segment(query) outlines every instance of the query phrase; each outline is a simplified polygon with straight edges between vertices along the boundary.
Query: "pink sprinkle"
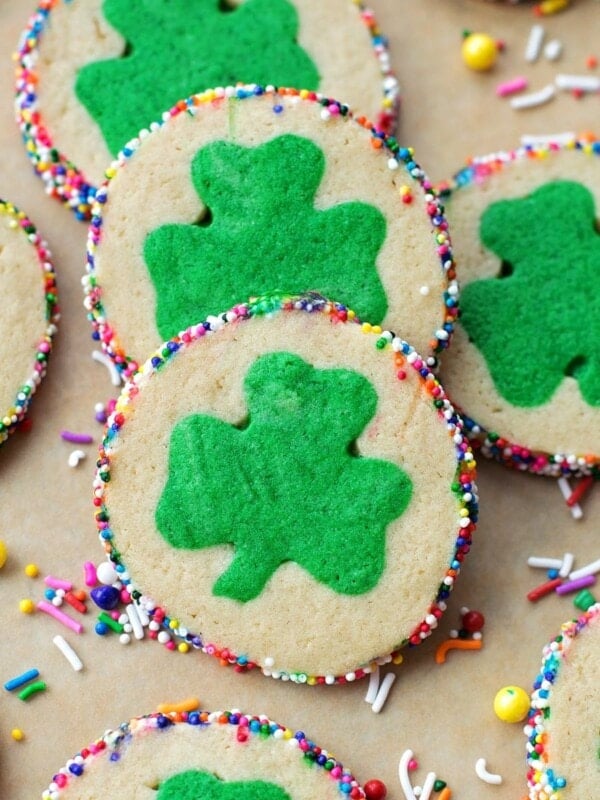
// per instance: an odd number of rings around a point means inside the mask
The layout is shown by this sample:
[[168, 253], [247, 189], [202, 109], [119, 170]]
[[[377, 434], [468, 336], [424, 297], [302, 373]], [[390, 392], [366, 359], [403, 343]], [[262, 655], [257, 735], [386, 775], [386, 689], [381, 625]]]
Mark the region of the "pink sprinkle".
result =
[[518, 77], [500, 84], [496, 88], [496, 94], [501, 97], [507, 96], [523, 90], [528, 87], [528, 82], [526, 78], [522, 76], [518, 76]]
[[96, 568], [93, 562], [84, 562], [84, 577], [85, 585], [89, 587], [94, 587], [97, 583], [97, 577]]
[[86, 434], [75, 433], [64, 429], [61, 433], [61, 438], [66, 441], [73, 443], [84, 444], [89, 444], [93, 443], [93, 436]]
[[37, 602], [37, 609], [53, 617], [67, 628], [78, 634], [82, 633], [83, 627], [81, 624], [66, 614], [50, 603], [43, 601]]
[[574, 592], [592, 585], [597, 581], [595, 575], [587, 575], [574, 580], [565, 582], [558, 586], [557, 586], [555, 590], [557, 594], [562, 595]]
[[72, 583], [49, 575], [44, 578], [44, 583], [49, 587], [55, 589], [62, 589], [66, 591], [70, 591], [73, 588]]

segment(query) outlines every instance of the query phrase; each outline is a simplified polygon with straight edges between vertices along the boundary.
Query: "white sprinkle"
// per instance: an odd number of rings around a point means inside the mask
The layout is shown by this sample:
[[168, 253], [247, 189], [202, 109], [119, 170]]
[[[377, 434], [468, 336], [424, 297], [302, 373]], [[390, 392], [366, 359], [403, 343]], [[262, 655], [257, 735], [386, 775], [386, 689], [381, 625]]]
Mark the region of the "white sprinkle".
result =
[[544, 55], [547, 60], [552, 61], [557, 60], [561, 56], [562, 52], [562, 44], [560, 40], [556, 39], [552, 39], [545, 44], [544, 51]]
[[540, 53], [545, 33], [543, 26], [536, 24], [531, 27], [525, 51], [525, 61], [532, 63], [538, 59]]
[[396, 674], [393, 672], [388, 672], [384, 677], [379, 688], [375, 699], [372, 704], [372, 711], [376, 714], [381, 711], [386, 701], [392, 686], [396, 678]]
[[600, 572], [600, 559], [592, 562], [577, 570], [570, 572], [569, 577], [570, 580], [576, 580], [582, 577], [595, 574]]
[[137, 608], [133, 602], [126, 605], [126, 612], [135, 638], [139, 640], [144, 639], [144, 631], [138, 613]]
[[480, 779], [489, 784], [500, 785], [503, 779], [501, 775], [488, 772], [485, 758], [479, 758], [475, 765], [475, 772]]
[[559, 570], [559, 575], [561, 578], [565, 578], [568, 576], [572, 569], [574, 561], [574, 555], [571, 553], [565, 553], [563, 558], [563, 562]]
[[600, 77], [592, 75], [575, 75], [559, 74], [555, 76], [555, 83], [558, 88], [564, 90], [579, 90], [591, 92], [600, 91]]
[[121, 386], [121, 375], [116, 366], [110, 358], [110, 357], [98, 350], [92, 350], [92, 359], [104, 365], [110, 373], [111, 381], [113, 386]]
[[399, 778], [401, 787], [404, 794], [405, 800], [416, 800], [408, 772], [408, 765], [413, 757], [413, 752], [408, 748], [401, 756], [399, 764]]
[[53, 642], [61, 652], [75, 671], [79, 671], [83, 669], [83, 663], [73, 649], [61, 635], [55, 635], [52, 640]]
[[69, 467], [73, 468], [78, 466], [79, 462], [84, 459], [85, 459], [86, 455], [84, 451], [80, 450], [75, 450], [70, 453], [68, 459], [68, 463]]
[[427, 774], [420, 796], [421, 800], [429, 800], [431, 793], [433, 789], [436, 778], [436, 774], [432, 772]]
[[430, 292], [430, 288], [428, 286], [424, 285], [420, 287], [419, 291], [422, 296], [428, 296]]
[[528, 566], [537, 568], [550, 569], [561, 569], [563, 565], [563, 559], [549, 558], [532, 556], [527, 559]]
[[379, 666], [376, 666], [374, 670], [370, 673], [369, 682], [367, 693], [365, 697], [365, 702], [371, 704], [375, 701], [379, 688], [380, 674]]
[[565, 132], [563, 133], [544, 135], [522, 135], [520, 139], [522, 146], [541, 146], [555, 144], [562, 145], [574, 142], [577, 138], [575, 132]]
[[[558, 486], [565, 500], [568, 500], [572, 493], [571, 487], [566, 477], [562, 476], [557, 479]], [[569, 507], [572, 515], [574, 519], [580, 519], [584, 516], [580, 504], [576, 503]]]
[[553, 84], [548, 84], [547, 86], [537, 92], [524, 95], [515, 96], [510, 100], [510, 104], [513, 109], [522, 109], [529, 108], [541, 105], [551, 100], [555, 94], [555, 90]]

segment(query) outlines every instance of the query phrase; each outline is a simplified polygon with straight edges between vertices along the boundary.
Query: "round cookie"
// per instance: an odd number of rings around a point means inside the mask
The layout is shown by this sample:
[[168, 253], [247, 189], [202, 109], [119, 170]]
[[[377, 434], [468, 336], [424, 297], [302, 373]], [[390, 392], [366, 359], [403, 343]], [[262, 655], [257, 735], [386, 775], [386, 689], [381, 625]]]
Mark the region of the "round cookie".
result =
[[471, 437], [480, 442], [481, 452], [517, 469], [550, 476], [600, 474], [600, 238], [597, 227], [600, 216], [600, 143], [573, 142], [529, 147], [474, 160], [442, 188], [448, 220], [454, 232], [454, 247], [461, 287], [461, 312], [451, 352], [442, 367], [441, 379], [451, 399], [463, 413]]
[[473, 459], [458, 419], [438, 382], [415, 351], [395, 335], [358, 321], [352, 311], [313, 294], [302, 297], [267, 296], [195, 325], [162, 346], [128, 382], [109, 421], [94, 483], [97, 527], [102, 544], [134, 600], [171, 635], [242, 670], [258, 666], [267, 675], [300, 683], [331, 683], [363, 677], [376, 657], [388, 660], [401, 646], [419, 644], [436, 627], [469, 546], [477, 512]]
[[358, 800], [365, 797], [365, 792], [350, 772], [332, 755], [308, 739], [303, 731], [295, 732], [263, 716], [248, 715], [235, 710], [213, 712], [199, 711], [148, 715], [135, 718], [106, 733], [67, 762], [42, 794], [43, 800], [96, 800], [101, 797], [127, 797], [133, 800], [177, 800], [203, 798], [207, 800], [292, 800]]
[[59, 316], [54, 267], [46, 244], [25, 214], [9, 202], [0, 199], [0, 280], [2, 284], [3, 309], [0, 315], [0, 361], [3, 365], [0, 375], [0, 445], [4, 442], [26, 416], [32, 397], [45, 375]]
[[192, 6], [185, 0], [133, 9], [127, 0], [43, 0], [29, 21], [19, 43], [16, 94], [16, 116], [32, 165], [44, 182], [47, 193], [63, 201], [81, 219], [89, 219], [91, 201], [108, 165], [126, 144], [179, 99], [210, 87], [249, 82], [304, 88], [340, 98], [369, 116], [382, 131], [394, 130], [399, 102], [399, 84], [391, 71], [388, 48], [371, 11], [359, 0], [231, 0], [195, 0]]
[[600, 634], [600, 604], [595, 604], [579, 617], [564, 624], [559, 635], [544, 647], [540, 673], [535, 681], [527, 723], [524, 730], [528, 739], [527, 746], [529, 800], [589, 800], [600, 793], [600, 729], [598, 715], [599, 690], [597, 681]]
[[456, 313], [457, 288], [447, 225], [423, 171], [415, 161], [413, 151], [375, 132], [364, 118], [354, 118], [347, 107], [305, 91], [265, 89], [254, 85], [209, 91], [179, 103], [151, 133], [131, 143], [110, 171], [110, 178], [98, 192], [88, 239], [88, 274], [84, 280], [86, 304], [96, 337], [120, 370], [129, 373], [159, 344], [203, 317], [265, 292], [319, 292], [347, 303], [363, 318], [401, 332], [423, 356], [447, 347]]

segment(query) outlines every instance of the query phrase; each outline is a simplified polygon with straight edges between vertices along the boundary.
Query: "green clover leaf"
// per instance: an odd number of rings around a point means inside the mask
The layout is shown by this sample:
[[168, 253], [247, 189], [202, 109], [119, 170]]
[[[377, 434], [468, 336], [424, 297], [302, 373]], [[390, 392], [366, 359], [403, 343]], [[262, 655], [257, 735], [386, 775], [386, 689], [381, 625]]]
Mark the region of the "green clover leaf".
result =
[[319, 74], [310, 57], [297, 43], [299, 24], [297, 11], [289, 0], [247, 0], [235, 8], [220, 0], [172, 0], [160, 2], [153, 0], [104, 0], [103, 13], [108, 22], [125, 38], [127, 45], [123, 56], [85, 64], [78, 72], [75, 87], [77, 97], [100, 127], [109, 150], [114, 156], [131, 139], [180, 99], [211, 87], [234, 85], [239, 82], [319, 89]]
[[290, 800], [289, 794], [276, 784], [260, 780], [227, 782], [219, 779], [208, 773], [194, 770], [188, 770], [170, 777], [159, 786], [157, 800]]
[[584, 402], [593, 407], [600, 406], [600, 236], [597, 230], [593, 195], [586, 187], [576, 182], [558, 180], [545, 184], [524, 198], [495, 202], [487, 208], [480, 221], [481, 242], [503, 260], [500, 276], [476, 281], [464, 286], [461, 297], [462, 323], [470, 339], [482, 353], [498, 393], [515, 407], [536, 407], [548, 402], [565, 377], [570, 376], [577, 380]]
[[378, 208], [359, 202], [346, 202], [324, 210], [314, 209], [314, 199], [325, 169], [325, 155], [311, 140], [293, 135], [283, 135], [251, 149], [224, 141], [215, 141], [199, 150], [192, 162], [192, 182], [208, 210], [197, 225], [166, 224], [151, 232], [145, 240], [144, 257], [157, 294], [156, 323], [164, 340], [209, 314], [216, 314], [251, 296], [274, 290], [293, 293], [314, 290], [343, 301], [369, 322], [380, 323], [387, 310], [386, 296], [376, 268], [376, 256], [385, 238], [386, 221]]
[[375, 413], [378, 399], [374, 388], [364, 376], [348, 369], [316, 369], [298, 356], [284, 351], [262, 355], [250, 366], [244, 381], [249, 418], [239, 428], [210, 415], [191, 415], [179, 421], [171, 433], [168, 478], [156, 509], [156, 528], [173, 548], [195, 549], [230, 543], [234, 551], [232, 562], [213, 586], [213, 594], [245, 602], [258, 596], [274, 572], [286, 561], [294, 561], [335, 592], [353, 595], [365, 593], [377, 584], [385, 567], [386, 526], [404, 512], [412, 493], [412, 482], [405, 472], [391, 462], [355, 455], [355, 442]]

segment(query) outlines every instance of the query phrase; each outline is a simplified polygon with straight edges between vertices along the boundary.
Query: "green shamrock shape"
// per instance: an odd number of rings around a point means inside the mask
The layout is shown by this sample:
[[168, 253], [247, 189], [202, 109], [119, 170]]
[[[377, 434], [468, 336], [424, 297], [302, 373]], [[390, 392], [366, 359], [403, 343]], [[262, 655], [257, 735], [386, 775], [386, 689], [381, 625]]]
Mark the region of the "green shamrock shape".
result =
[[377, 584], [385, 566], [386, 526], [404, 512], [412, 493], [412, 482], [406, 473], [392, 462], [357, 456], [354, 443], [376, 411], [378, 395], [365, 376], [348, 369], [317, 369], [292, 353], [279, 352], [262, 355], [251, 366], [243, 379], [249, 417], [239, 428], [209, 415], [191, 415], [179, 421], [171, 434], [167, 482], [155, 513], [157, 527], [164, 539], [174, 547], [194, 550], [222, 544], [233, 544], [233, 561], [213, 585], [213, 594], [245, 602], [258, 596], [279, 565], [292, 560], [334, 591], [352, 595], [365, 593]]
[[586, 187], [576, 182], [557, 180], [545, 184], [524, 198], [495, 202], [487, 208], [480, 221], [480, 237], [484, 245], [504, 261], [499, 277], [475, 281], [463, 287], [461, 298], [461, 321], [470, 339], [482, 353], [498, 393], [513, 406], [536, 407], [548, 402], [565, 377], [570, 375], [577, 380], [584, 401], [591, 407], [600, 407], [600, 237], [597, 231], [593, 196]]
[[316, 67], [310, 57], [297, 43], [299, 23], [297, 10], [289, 0], [247, 0], [235, 8], [222, 0], [136, 0], [104, 0], [102, 9], [105, 18], [125, 39], [127, 44], [123, 56], [88, 63], [79, 70], [75, 84], [76, 96], [100, 127], [109, 151], [114, 155], [143, 128], [161, 118], [161, 114], [182, 98], [211, 87], [234, 85], [239, 82], [318, 89], [320, 78]]
[[386, 222], [377, 208], [360, 202], [346, 202], [324, 210], [314, 209], [314, 199], [325, 169], [325, 156], [310, 139], [285, 134], [251, 149], [220, 140], [199, 149], [192, 162], [192, 179], [197, 192], [209, 210], [199, 224], [166, 224], [151, 232], [145, 240], [144, 257], [156, 291], [156, 324], [164, 340], [209, 314], [217, 314], [248, 297], [274, 290], [293, 293], [314, 290], [343, 301], [371, 323], [380, 323], [387, 310], [387, 299], [376, 268], [376, 256], [384, 241]]
[[170, 777], [159, 786], [157, 800], [291, 800], [289, 794], [276, 784], [260, 780], [226, 782], [206, 772], [192, 770], [188, 770]]

